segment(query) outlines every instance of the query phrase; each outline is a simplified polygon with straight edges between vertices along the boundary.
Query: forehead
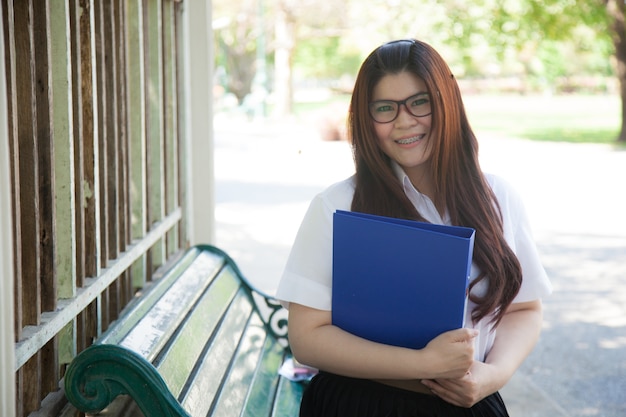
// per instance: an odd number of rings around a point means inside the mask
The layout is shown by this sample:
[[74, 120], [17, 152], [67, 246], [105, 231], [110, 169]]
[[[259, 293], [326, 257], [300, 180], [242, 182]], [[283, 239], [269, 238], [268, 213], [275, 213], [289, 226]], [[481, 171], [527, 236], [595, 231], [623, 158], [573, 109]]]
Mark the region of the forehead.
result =
[[426, 85], [423, 79], [410, 72], [405, 71], [397, 74], [388, 74], [382, 77], [378, 83], [375, 86], [372, 92], [372, 101], [381, 100], [401, 100], [421, 92], [428, 92]]

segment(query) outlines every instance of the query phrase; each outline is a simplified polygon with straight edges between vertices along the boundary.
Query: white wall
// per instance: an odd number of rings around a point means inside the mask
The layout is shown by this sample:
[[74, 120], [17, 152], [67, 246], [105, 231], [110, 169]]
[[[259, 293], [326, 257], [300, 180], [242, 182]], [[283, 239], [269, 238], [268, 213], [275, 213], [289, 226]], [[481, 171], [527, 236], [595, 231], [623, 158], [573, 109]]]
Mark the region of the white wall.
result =
[[199, 1], [183, 1], [182, 44], [182, 67], [184, 84], [183, 89], [184, 100], [183, 107], [183, 132], [188, 150], [187, 159], [182, 162], [186, 174], [188, 186], [187, 226], [190, 244], [207, 243], [215, 243], [214, 159], [213, 120], [212, 110], [213, 46], [211, 0]]

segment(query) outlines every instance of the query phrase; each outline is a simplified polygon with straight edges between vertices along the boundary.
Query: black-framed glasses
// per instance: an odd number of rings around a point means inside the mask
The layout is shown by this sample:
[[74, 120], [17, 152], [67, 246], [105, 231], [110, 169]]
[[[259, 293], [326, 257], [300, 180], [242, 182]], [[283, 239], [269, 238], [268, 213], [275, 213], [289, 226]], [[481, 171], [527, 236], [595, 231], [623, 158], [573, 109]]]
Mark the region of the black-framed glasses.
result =
[[400, 106], [404, 105], [408, 112], [415, 117], [424, 117], [432, 114], [430, 94], [426, 92], [421, 92], [402, 100], [398, 101], [392, 100], [380, 100], [374, 101], [369, 104], [369, 112], [374, 121], [381, 123], [389, 123], [393, 121], [398, 117]]

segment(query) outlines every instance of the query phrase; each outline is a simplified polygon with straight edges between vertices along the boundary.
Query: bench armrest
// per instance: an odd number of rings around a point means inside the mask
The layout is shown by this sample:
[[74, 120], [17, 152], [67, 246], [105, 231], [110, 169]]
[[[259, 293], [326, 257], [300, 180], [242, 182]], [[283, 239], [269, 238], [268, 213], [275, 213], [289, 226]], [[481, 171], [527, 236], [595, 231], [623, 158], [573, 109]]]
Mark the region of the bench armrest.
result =
[[172, 395], [163, 379], [152, 365], [139, 355], [118, 345], [96, 344], [87, 348], [76, 357], [68, 368], [65, 378], [65, 389], [66, 395], [70, 402], [87, 413], [97, 413], [104, 409], [119, 395], [125, 394], [133, 397], [141, 409], [146, 411], [150, 417], [167, 416], [190, 417]]

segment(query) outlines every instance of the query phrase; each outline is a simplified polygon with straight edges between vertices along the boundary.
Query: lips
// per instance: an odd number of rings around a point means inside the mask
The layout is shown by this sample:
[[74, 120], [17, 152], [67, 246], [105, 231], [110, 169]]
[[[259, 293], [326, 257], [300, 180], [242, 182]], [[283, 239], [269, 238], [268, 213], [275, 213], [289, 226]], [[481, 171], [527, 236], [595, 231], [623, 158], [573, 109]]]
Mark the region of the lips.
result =
[[419, 135], [413, 136], [412, 137], [395, 140], [394, 142], [398, 144], [405, 145], [411, 144], [420, 140], [424, 138], [426, 136], [423, 134]]

